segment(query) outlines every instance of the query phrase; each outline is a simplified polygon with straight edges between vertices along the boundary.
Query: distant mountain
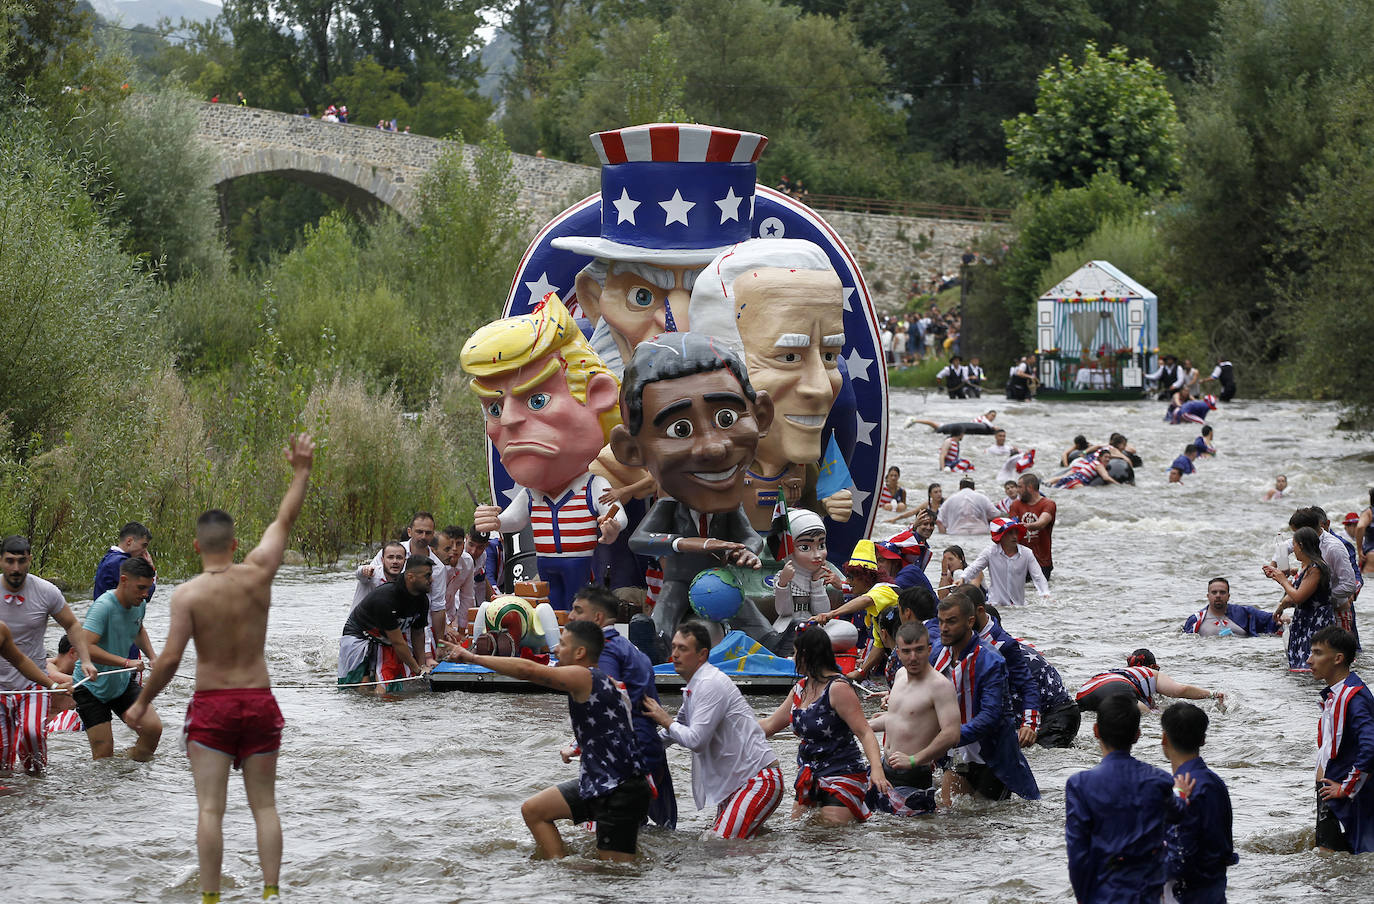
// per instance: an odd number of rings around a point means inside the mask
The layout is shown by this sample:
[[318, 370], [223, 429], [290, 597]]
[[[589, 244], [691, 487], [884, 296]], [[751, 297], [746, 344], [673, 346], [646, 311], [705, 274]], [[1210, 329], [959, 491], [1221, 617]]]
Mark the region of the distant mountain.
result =
[[498, 28], [494, 31], [492, 39], [479, 51], [479, 58], [486, 72], [478, 80], [478, 93], [485, 98], [499, 102], [501, 95], [501, 84], [504, 76], [516, 64], [514, 39], [503, 30]]
[[87, 0], [98, 15], [108, 21], [129, 26], [141, 25], [154, 26], [160, 18], [169, 18], [174, 25], [182, 19], [197, 21], [212, 20], [222, 12], [220, 5], [202, 0]]

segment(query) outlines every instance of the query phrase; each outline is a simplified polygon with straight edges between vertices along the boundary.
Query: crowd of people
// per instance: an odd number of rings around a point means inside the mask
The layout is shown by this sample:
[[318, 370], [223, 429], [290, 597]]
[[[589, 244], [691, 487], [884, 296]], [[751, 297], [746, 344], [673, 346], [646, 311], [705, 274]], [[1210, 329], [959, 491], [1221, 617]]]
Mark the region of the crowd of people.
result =
[[[576, 590], [569, 612], [557, 618], [546, 603], [500, 592], [501, 543], [417, 511], [400, 539], [357, 568], [354, 604], [340, 636], [339, 685], [373, 687], [424, 674], [445, 658], [483, 667], [566, 693], [574, 740], [562, 757], [580, 760], [578, 777], [533, 795], [520, 810], [541, 854], [566, 853], [557, 822], [594, 823], [600, 856], [631, 860], [643, 823], [675, 827], [678, 812], [665, 750], [674, 743], [691, 751], [692, 799], [714, 813], [712, 832], [723, 839], [753, 837], [789, 796], [784, 767], [767, 739], [788, 727], [799, 741], [790, 810], [838, 825], [866, 821], [876, 812], [908, 817], [929, 813], [963, 794], [994, 800], [1041, 795], [1026, 749], [1072, 745], [1089, 710], [1103, 762], [1068, 780], [1065, 829], [1071, 882], [1080, 901], [1153, 900], [1222, 901], [1227, 867], [1235, 862], [1227, 786], [1201, 759], [1210, 717], [1190, 700], [1224, 702], [1225, 693], [1173, 678], [1143, 647], [1072, 689], [1042, 652], [1003, 628], [1001, 611], [1026, 604], [1027, 583], [1049, 602], [1057, 508], [1027, 463], [994, 504], [966, 471], [950, 497], [932, 483], [922, 504], [909, 499], [896, 468], [885, 474], [883, 502], [902, 527], [886, 539], [860, 541], [838, 579], [823, 581], [796, 627], [791, 654], [799, 681], [773, 712], [759, 719], [731, 680], [710, 662], [713, 626], [690, 617], [672, 631], [669, 661], [687, 686], [675, 713], [657, 698], [652, 651], [634, 639], [646, 598], [591, 585]], [[197, 644], [197, 688], [183, 729], [201, 808], [199, 838], [204, 901], [217, 901], [224, 788], [231, 768], [241, 768], [258, 832], [265, 898], [277, 892], [281, 844], [273, 792], [282, 724], [262, 657], [271, 584], [303, 500], [314, 448], [303, 436], [287, 449], [294, 479], [257, 547], [239, 559], [231, 516], [213, 509], [198, 521], [195, 541], [204, 570], [172, 595], [169, 634], [158, 651], [142, 624], [156, 581], [147, 526], [129, 522], [95, 568], [92, 604], [80, 622], [55, 586], [30, 573], [31, 547], [23, 536], [0, 541], [5, 599], [0, 615], [0, 768], [43, 771], [49, 730], [83, 730], [96, 759], [115, 753], [111, 723], [116, 715], [136, 734], [130, 758], [153, 757], [164, 727], [151, 703], [174, 676], [187, 642]], [[1306, 505], [1287, 520], [1294, 536], [1263, 569], [1283, 594], [1274, 612], [1231, 603], [1226, 577], [1206, 583], [1206, 604], [1179, 626], [1187, 634], [1240, 638], [1287, 634], [1287, 666], [1323, 682], [1317, 756], [1316, 843], [1329, 850], [1374, 851], [1374, 796], [1361, 792], [1374, 762], [1374, 699], [1352, 668], [1360, 654], [1355, 606], [1370, 560], [1364, 541], [1372, 510], [1349, 513], [1337, 532], [1323, 509]], [[1180, 699], [1160, 716], [1168, 773], [1131, 757], [1143, 712], [1156, 712], [1163, 697]], [[926, 578], [935, 533], [989, 536], [993, 543], [970, 561], [959, 544], [941, 550], [939, 585]], [[991, 411], [970, 424], [992, 436], [996, 457], [1022, 459]], [[849, 621], [862, 641], [854, 663], [841, 667], [832, 623]], [[797, 538], [825, 537], [821, 520], [797, 513]], [[51, 660], [42, 648], [49, 618], [67, 634]], [[1103, 445], [1126, 462], [1140, 458], [1122, 435]], [[1094, 451], [1078, 438], [1060, 459], [1071, 464]], [[966, 425], [928, 423], [954, 439]], [[863, 697], [883, 694], [878, 711], [866, 714]], [[831, 582], [844, 592], [837, 606], [827, 598]]]
[[[943, 313], [933, 302], [923, 313], [914, 310], [903, 316], [887, 316], [880, 322], [880, 345], [886, 361], [891, 366], [905, 367], [918, 364], [925, 360], [948, 359], [952, 365], [957, 358], [962, 365], [958, 345], [961, 326], [961, 315], [956, 312]], [[962, 380], [947, 380], [941, 376], [942, 384], [948, 388], [952, 397], [972, 397], [976, 394], [954, 395]], [[981, 370], [978, 375], [979, 387], [982, 379]]]

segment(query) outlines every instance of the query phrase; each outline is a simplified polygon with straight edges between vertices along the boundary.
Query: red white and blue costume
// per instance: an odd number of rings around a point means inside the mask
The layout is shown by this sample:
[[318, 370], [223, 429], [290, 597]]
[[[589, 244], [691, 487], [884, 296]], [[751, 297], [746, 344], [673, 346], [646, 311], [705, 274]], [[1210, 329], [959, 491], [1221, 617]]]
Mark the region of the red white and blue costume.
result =
[[1190, 400], [1166, 412], [1166, 419], [1169, 423], [1178, 424], [1187, 422], [1200, 424], [1204, 423], [1208, 413], [1217, 408], [1215, 396], [1210, 395], [1201, 400]]
[[1230, 636], [1251, 637], [1265, 635], [1278, 635], [1282, 633], [1282, 625], [1273, 617], [1273, 613], [1254, 607], [1232, 604], [1227, 604], [1224, 616], [1217, 616], [1207, 607], [1188, 617], [1182, 629], [1183, 633], [1189, 633], [1210, 636]]
[[1122, 669], [1117, 669], [1096, 675], [1084, 683], [1077, 693], [1076, 698], [1081, 708], [1095, 709], [1096, 705], [1092, 701], [1101, 699], [1103, 695], [1095, 692], [1102, 691], [1120, 692], [1124, 695], [1131, 695], [1151, 709], [1155, 708], [1154, 697], [1157, 692], [1157, 680], [1158, 670], [1144, 666], [1133, 666]]
[[1367, 787], [1369, 775], [1374, 771], [1374, 697], [1357, 673], [1351, 672], [1343, 683], [1321, 690], [1322, 710], [1318, 725], [1317, 767], [1319, 778], [1326, 778], [1340, 785], [1344, 796], [1326, 801], [1332, 813], [1338, 819], [1353, 854], [1374, 851], [1374, 791]]
[[1057, 489], [1071, 489], [1088, 485], [1099, 476], [1096, 465], [1101, 453], [1101, 448], [1078, 457], [1070, 464], [1068, 472], [1051, 482], [1050, 486]]
[[817, 699], [807, 706], [801, 704], [810, 678], [804, 678], [794, 686], [791, 696], [791, 725], [799, 743], [797, 758], [799, 771], [795, 784], [796, 799], [800, 804], [814, 806], [842, 805], [860, 822], [872, 815], [866, 800], [870, 783], [868, 765], [852, 731], [831, 704], [829, 694], [835, 680], [844, 680], [837, 675], [831, 677]]
[[897, 551], [905, 563], [892, 582], [899, 588], [919, 586], [924, 587], [934, 593], [934, 589], [924, 571], [932, 556], [932, 551], [927, 541], [912, 529], [905, 529], [884, 542], [887, 548]]
[[1039, 800], [1040, 793], [1033, 774], [1019, 747], [1013, 719], [1006, 661], [1000, 653], [976, 634], [957, 652], [934, 639], [930, 660], [935, 668], [954, 682], [960, 709], [961, 726], [958, 744], [951, 752], [951, 759], [985, 764], [1008, 789], [1026, 799]]
[[960, 457], [960, 444], [958, 440], [950, 439], [941, 466], [943, 470], [968, 472], [975, 470], [974, 465], [967, 459]]
[[1195, 783], [1181, 819], [1166, 828], [1167, 874], [1170, 898], [1180, 904], [1225, 904], [1226, 870], [1240, 859], [1234, 852], [1232, 827], [1233, 815], [1228, 789], [1220, 777], [1208, 767], [1202, 757], [1194, 757], [1181, 764], [1176, 775], [1189, 775]]
[[[518, 488], [510, 505], [501, 512], [499, 519], [501, 533], [518, 532], [528, 525], [532, 527], [535, 542], [537, 566], [541, 578], [549, 583], [549, 604], [556, 610], [570, 610], [576, 591], [592, 581], [591, 563], [599, 538], [598, 520], [609, 512], [611, 506], [598, 501], [610, 486], [605, 479], [587, 472], [561, 491], [552, 495], [526, 488]], [[618, 507], [613, 518], [622, 529], [629, 523], [624, 510]]]
[[1012, 705], [1016, 727], [1028, 726], [1038, 731], [1040, 726], [1041, 699], [1039, 686], [1032, 675], [1027, 657], [1018, 640], [1005, 631], [996, 619], [989, 617], [987, 622], [979, 632], [979, 636], [1001, 654], [1006, 661]]

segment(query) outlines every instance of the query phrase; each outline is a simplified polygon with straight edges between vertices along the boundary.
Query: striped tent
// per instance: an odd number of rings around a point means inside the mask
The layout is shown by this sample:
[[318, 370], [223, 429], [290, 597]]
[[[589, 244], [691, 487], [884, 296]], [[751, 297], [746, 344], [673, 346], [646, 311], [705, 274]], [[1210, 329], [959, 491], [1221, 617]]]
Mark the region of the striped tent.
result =
[[1157, 296], [1107, 261], [1090, 261], [1038, 298], [1035, 345], [1041, 358], [1039, 379], [1045, 388], [1069, 389], [1073, 373], [1088, 362], [1125, 362], [1118, 372], [1103, 377], [1120, 383], [1110, 388], [1141, 388], [1144, 373], [1154, 369], [1158, 351]]

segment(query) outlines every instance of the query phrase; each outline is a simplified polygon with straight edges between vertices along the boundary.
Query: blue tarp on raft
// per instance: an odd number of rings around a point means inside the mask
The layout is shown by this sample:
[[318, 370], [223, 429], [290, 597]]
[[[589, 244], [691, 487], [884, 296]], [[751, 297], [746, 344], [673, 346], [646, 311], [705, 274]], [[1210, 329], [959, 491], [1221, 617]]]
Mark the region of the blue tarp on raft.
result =
[[[760, 644], [742, 632], [732, 630], [710, 651], [709, 662], [729, 676], [768, 676], [795, 677], [794, 664], [791, 659], [775, 656]], [[661, 675], [676, 675], [672, 663], [655, 666], [655, 673]]]

